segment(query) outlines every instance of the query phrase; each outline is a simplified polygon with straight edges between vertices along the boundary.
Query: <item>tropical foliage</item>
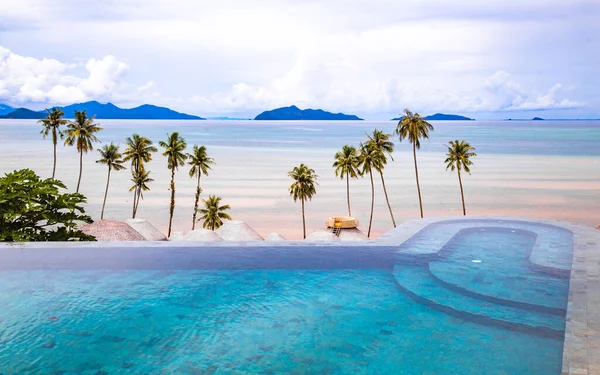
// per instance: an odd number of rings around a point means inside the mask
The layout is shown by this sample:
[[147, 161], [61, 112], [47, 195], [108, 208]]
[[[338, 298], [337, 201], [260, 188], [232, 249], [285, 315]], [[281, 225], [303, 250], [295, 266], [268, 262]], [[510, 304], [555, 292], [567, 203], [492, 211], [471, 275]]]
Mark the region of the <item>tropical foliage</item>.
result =
[[175, 205], [175, 171], [178, 170], [178, 167], [184, 165], [188, 155], [185, 151], [187, 145], [185, 139], [179, 136], [179, 132], [174, 132], [169, 135], [166, 142], [160, 140], [159, 145], [164, 148], [163, 156], [167, 157], [168, 169], [171, 170], [171, 177], [170, 186], [171, 194], [169, 214], [169, 224], [167, 237], [170, 237], [172, 225], [172, 221]]
[[101, 158], [95, 163], [103, 164], [108, 167], [108, 171], [106, 187], [103, 202], [101, 213], [101, 220], [103, 220], [106, 201], [110, 182], [111, 172], [113, 169], [116, 171], [124, 170], [123, 162], [121, 153], [119, 151], [119, 146], [112, 143], [103, 146], [99, 151]]
[[75, 111], [75, 121], [70, 121], [67, 126], [67, 137], [65, 141], [65, 145], [71, 146], [75, 145], [80, 155], [79, 166], [80, 167], [76, 193], [79, 192], [82, 174], [83, 160], [83, 153], [93, 150], [92, 142], [100, 142], [100, 141], [95, 134], [103, 129], [94, 122], [94, 116], [88, 118], [85, 110], [83, 111]]
[[[137, 203], [143, 198], [143, 191], [149, 191], [150, 189], [148, 185], [149, 183], [155, 181], [149, 177], [150, 173], [149, 171], [142, 167], [141, 169], [133, 170], [131, 180], [133, 183], [128, 192], [134, 191], [134, 194], [138, 194], [134, 198]], [[135, 218], [137, 211], [138, 206], [135, 204], [132, 218]]]
[[375, 198], [373, 175], [373, 170], [379, 170], [383, 169], [383, 162], [382, 155], [378, 148], [371, 142], [361, 143], [358, 157], [359, 161], [359, 169], [362, 176], [368, 174], [370, 178], [372, 194], [370, 216], [368, 232], [367, 237], [370, 237], [374, 207], [374, 196]]
[[351, 211], [349, 189], [349, 178], [357, 178], [360, 174], [358, 168], [358, 160], [356, 148], [345, 144], [340, 152], [339, 150], [334, 156], [335, 161], [332, 166], [335, 170], [335, 175], [341, 179], [346, 179], [346, 187], [348, 211], [348, 215], [352, 217]]
[[203, 199], [204, 204], [204, 208], [197, 210], [203, 215], [198, 219], [203, 221], [203, 228], [208, 228], [214, 231], [216, 229], [220, 228], [223, 224], [223, 220], [231, 220], [231, 216], [224, 211], [230, 210], [230, 205], [220, 205], [221, 199], [223, 198], [213, 195], [209, 195], [209, 199]]
[[317, 176], [314, 170], [302, 163], [298, 166], [294, 167], [292, 171], [288, 172], [288, 176], [295, 180], [294, 181], [289, 188], [289, 192], [295, 203], [299, 198], [301, 201], [302, 216], [303, 228], [303, 238], [306, 239], [305, 209], [305, 199], [311, 200], [316, 193]]
[[394, 228], [396, 227], [396, 225], [391, 206], [389, 200], [383, 174], [383, 170], [387, 162], [388, 157], [393, 160], [392, 154], [394, 149], [394, 144], [389, 139], [391, 138], [391, 134], [386, 134], [382, 131], [374, 128], [372, 135], [367, 135], [368, 139], [368, 143], [372, 145], [379, 155], [378, 156], [380, 163], [377, 163], [377, 167], [376, 169], [379, 173], [381, 178], [384, 194]]
[[9, 173], [0, 179], [0, 241], [64, 241], [73, 240], [94, 241], [94, 237], [85, 234], [77, 229], [77, 222], [91, 223], [92, 219], [86, 215], [83, 206], [86, 202], [86, 197], [80, 194], [61, 193], [62, 189], [67, 189], [63, 183], [54, 179], [47, 179], [43, 180], [31, 170], [24, 169]]
[[399, 136], [400, 141], [407, 139], [412, 144], [416, 179], [418, 194], [421, 218], [423, 218], [423, 207], [420, 187], [416, 154], [416, 150], [420, 148], [420, 139], [428, 139], [430, 131], [434, 130], [433, 126], [417, 113], [413, 113], [408, 109], [404, 109], [405, 114], [399, 122], [394, 132], [394, 134]]
[[38, 120], [38, 123], [41, 123], [44, 127], [41, 133], [44, 139], [50, 134], [52, 135], [53, 147], [53, 165], [52, 178], [55, 178], [56, 164], [56, 151], [57, 143], [59, 136], [61, 139], [65, 136], [63, 132], [60, 128], [61, 125], [67, 124], [67, 120], [63, 119], [64, 113], [61, 109], [55, 107], [50, 110], [46, 109], [47, 114], [46, 118]]
[[207, 155], [207, 150], [205, 146], [194, 146], [192, 153], [188, 155], [189, 161], [188, 163], [191, 167], [189, 173], [190, 178], [197, 177], [197, 183], [193, 215], [192, 230], [195, 230], [196, 217], [198, 209], [199, 199], [202, 190], [200, 186], [200, 181], [202, 174], [208, 176], [211, 165], [215, 164], [214, 159]]
[[[127, 137], [126, 142], [127, 146], [123, 154], [124, 156], [123, 160], [131, 162], [132, 181], [138, 181], [146, 173], [144, 170], [144, 163], [149, 163], [152, 159], [152, 153], [158, 151], [156, 147], [153, 146], [153, 142], [148, 138], [140, 136], [137, 134], [133, 134], [132, 137]], [[142, 196], [142, 191], [139, 191], [136, 184], [130, 191], [133, 189], [133, 202], [132, 217], [135, 218], [140, 199]]]
[[448, 148], [447, 159], [445, 160], [446, 166], [446, 170], [457, 171], [462, 201], [463, 213], [466, 217], [466, 211], [463, 187], [461, 176], [461, 169], [470, 174], [470, 167], [473, 163], [471, 159], [469, 159], [478, 155], [474, 152], [475, 148], [471, 146], [468, 142], [455, 140], [456, 141], [450, 141]]

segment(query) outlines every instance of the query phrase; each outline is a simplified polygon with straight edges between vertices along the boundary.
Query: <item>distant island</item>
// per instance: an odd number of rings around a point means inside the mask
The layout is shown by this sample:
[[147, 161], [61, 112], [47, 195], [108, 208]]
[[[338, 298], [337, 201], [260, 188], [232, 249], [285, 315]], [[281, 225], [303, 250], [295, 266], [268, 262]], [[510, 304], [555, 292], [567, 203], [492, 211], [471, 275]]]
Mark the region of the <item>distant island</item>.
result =
[[355, 120], [357, 121], [362, 119], [354, 115], [349, 115], [341, 113], [336, 114], [318, 109], [308, 109], [302, 110], [294, 105], [289, 107], [285, 107], [263, 112], [256, 116], [254, 120]]
[[14, 111], [16, 109], [12, 107], [7, 105], [3, 104], [0, 103], [0, 116], [3, 115], [5, 115]]
[[[447, 114], [437, 113], [435, 114], [424, 117], [425, 120], [438, 121], [474, 121], [474, 119], [463, 116], [451, 114]], [[399, 117], [391, 119], [391, 121], [399, 121], [403, 119], [403, 115], [402, 117]]]
[[544, 119], [539, 117], [535, 117], [531, 120], [534, 121], [543, 121]]
[[223, 116], [219, 116], [221, 117], [209, 117], [206, 119], [211, 120], [223, 121], [225, 120], [230, 121], [234, 121], [253, 120], [250, 118], [238, 118]]
[[[95, 115], [97, 119], [132, 119], [147, 120], [151, 119], [158, 120], [204, 120], [204, 118], [175, 111], [168, 108], [145, 104], [134, 108], [128, 109], [121, 108], [111, 103], [103, 104], [96, 101], [74, 104], [58, 108], [62, 109], [65, 114], [65, 118], [74, 118], [74, 112], [79, 111], [86, 110], [89, 116]], [[37, 119], [44, 118], [46, 114], [46, 110], [35, 111], [25, 108], [20, 108], [16, 109], [0, 104], [0, 108], [7, 107], [13, 110], [0, 116], [0, 118], [13, 119]]]

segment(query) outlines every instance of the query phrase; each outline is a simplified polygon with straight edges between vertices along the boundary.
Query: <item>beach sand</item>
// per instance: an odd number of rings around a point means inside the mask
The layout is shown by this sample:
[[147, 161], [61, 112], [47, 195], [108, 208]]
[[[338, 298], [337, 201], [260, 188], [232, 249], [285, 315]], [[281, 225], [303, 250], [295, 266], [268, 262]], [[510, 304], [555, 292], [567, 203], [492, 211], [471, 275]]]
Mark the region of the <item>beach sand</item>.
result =
[[[324, 220], [330, 216], [347, 215], [345, 181], [336, 178], [331, 166], [335, 149], [272, 149], [245, 147], [208, 146], [208, 152], [217, 162], [209, 176], [202, 176], [203, 198], [213, 193], [223, 198], [223, 203], [231, 205], [231, 217], [245, 222], [265, 237], [274, 231], [290, 239], [300, 239], [302, 235], [300, 202], [294, 203], [288, 192], [291, 180], [286, 173], [301, 162], [309, 165], [318, 175], [317, 196], [306, 204], [307, 233], [324, 229]], [[474, 159], [472, 174], [463, 176], [468, 215], [508, 215], [570, 221], [596, 227], [600, 222], [600, 161], [593, 157], [495, 155], [480, 155]], [[462, 211], [457, 175], [445, 170], [443, 153], [422, 152], [417, 155], [425, 216], [461, 215]], [[390, 201], [397, 223], [420, 217], [419, 213], [412, 155], [409, 151], [396, 152], [384, 172]], [[164, 157], [156, 153], [152, 162], [146, 166], [154, 180], [140, 205], [137, 217], [147, 219], [163, 232], [167, 233], [169, 214], [169, 171]], [[6, 145], [0, 151], [0, 174], [22, 168], [31, 168], [43, 177], [50, 177], [52, 168], [52, 146], [50, 140], [23, 147]], [[107, 173], [106, 167], [95, 163], [99, 154], [95, 151], [85, 155], [81, 191], [88, 199], [86, 210], [95, 220], [99, 220]], [[189, 232], [191, 228], [196, 180], [188, 176], [189, 167], [185, 166], [176, 172], [176, 205], [172, 231]], [[127, 170], [113, 173], [104, 218], [123, 221], [131, 217], [130, 174]], [[360, 220], [360, 229], [366, 233], [368, 229], [371, 192], [369, 178], [361, 178], [350, 182], [352, 214]], [[57, 177], [74, 191], [78, 173], [78, 156], [75, 149], [58, 146]], [[378, 175], [374, 175], [375, 187], [375, 208], [371, 236], [375, 238], [391, 229], [392, 225]]]

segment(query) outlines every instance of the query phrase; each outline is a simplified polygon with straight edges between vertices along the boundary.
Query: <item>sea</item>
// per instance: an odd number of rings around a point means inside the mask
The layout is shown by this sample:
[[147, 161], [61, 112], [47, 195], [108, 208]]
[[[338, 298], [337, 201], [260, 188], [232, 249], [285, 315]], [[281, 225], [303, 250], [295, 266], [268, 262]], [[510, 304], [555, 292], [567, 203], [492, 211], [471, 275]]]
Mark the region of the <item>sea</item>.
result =
[[[462, 215], [460, 192], [456, 172], [447, 171], [444, 162], [449, 140], [464, 140], [476, 148], [471, 174], [463, 175], [467, 215], [503, 215], [532, 217], [579, 223], [595, 227], [600, 225], [600, 121], [434, 121], [430, 139], [422, 141], [417, 156], [425, 217]], [[392, 134], [398, 123], [391, 121], [230, 121], [96, 120], [104, 128], [98, 135], [101, 141], [96, 147], [113, 142], [124, 147], [125, 138], [135, 133], [149, 138], [156, 144], [175, 131], [185, 138], [190, 152], [194, 145], [205, 145], [216, 163], [210, 173], [201, 179], [202, 199], [214, 194], [231, 207], [230, 214], [235, 219], [244, 221], [264, 236], [276, 232], [289, 239], [299, 239], [303, 236], [300, 202], [294, 202], [288, 190], [292, 181], [287, 172], [303, 162], [318, 174], [317, 194], [306, 205], [307, 232], [321, 231], [328, 216], [348, 215], [345, 180], [336, 177], [332, 165], [335, 153], [347, 144], [357, 147], [376, 128]], [[34, 120], [0, 120], [0, 175], [22, 168], [30, 168], [46, 179], [52, 172], [52, 141], [40, 134], [42, 127]], [[396, 148], [383, 173], [396, 224], [420, 217], [411, 144], [392, 136]], [[160, 149], [147, 166], [154, 180], [140, 205], [137, 217], [146, 219], [166, 233], [169, 219], [170, 173]], [[95, 150], [84, 155], [81, 191], [87, 198], [86, 211], [95, 220], [99, 219], [106, 183], [107, 167], [97, 163], [100, 154]], [[191, 230], [196, 180], [189, 177], [189, 165], [184, 165], [176, 173], [176, 204], [172, 231], [187, 232]], [[104, 218], [124, 220], [132, 217], [131, 174], [127, 170], [112, 173]], [[360, 220], [360, 229], [366, 233], [369, 226], [371, 187], [368, 177], [350, 180], [351, 215]], [[74, 192], [79, 170], [78, 155], [75, 147], [58, 146], [57, 177]], [[394, 228], [383, 194], [381, 176], [375, 173], [375, 209], [372, 225], [373, 238]]]

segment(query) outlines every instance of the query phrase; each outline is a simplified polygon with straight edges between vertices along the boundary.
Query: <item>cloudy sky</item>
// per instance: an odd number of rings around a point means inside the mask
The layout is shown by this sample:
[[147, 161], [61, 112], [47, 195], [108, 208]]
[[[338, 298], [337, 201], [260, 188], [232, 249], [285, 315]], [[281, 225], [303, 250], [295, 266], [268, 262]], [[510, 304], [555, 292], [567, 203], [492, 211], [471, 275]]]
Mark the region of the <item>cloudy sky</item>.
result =
[[0, 103], [33, 108], [95, 100], [127, 107], [149, 103], [204, 116], [253, 116], [262, 110], [293, 104], [355, 114], [368, 119], [388, 119], [406, 107], [421, 113], [448, 112], [484, 119], [545, 117], [562, 118], [600, 118], [600, 0], [252, 0], [0, 0]]

